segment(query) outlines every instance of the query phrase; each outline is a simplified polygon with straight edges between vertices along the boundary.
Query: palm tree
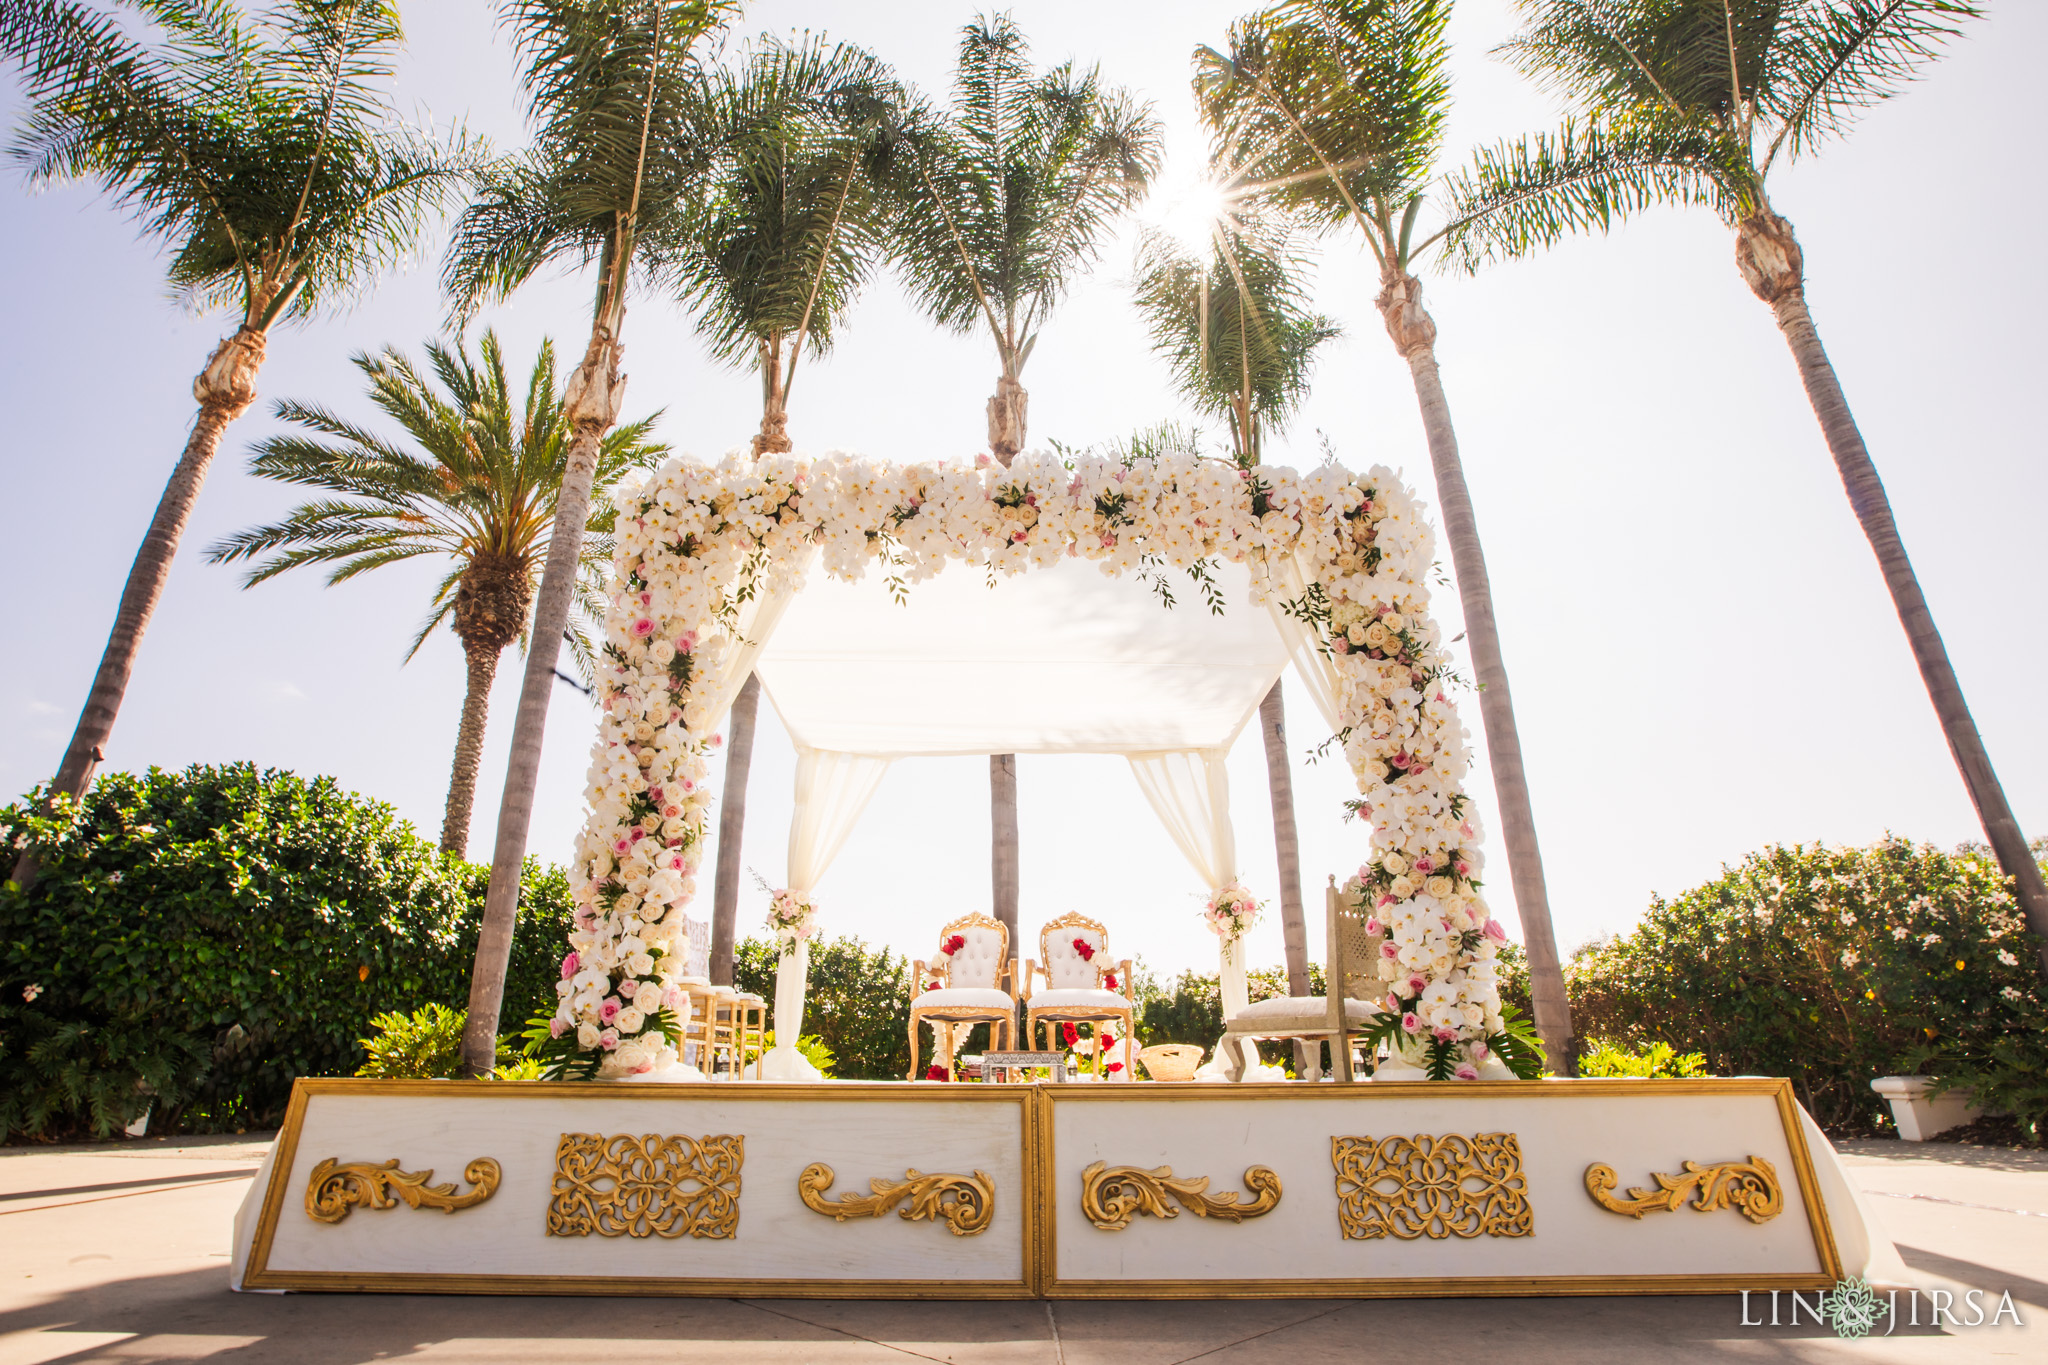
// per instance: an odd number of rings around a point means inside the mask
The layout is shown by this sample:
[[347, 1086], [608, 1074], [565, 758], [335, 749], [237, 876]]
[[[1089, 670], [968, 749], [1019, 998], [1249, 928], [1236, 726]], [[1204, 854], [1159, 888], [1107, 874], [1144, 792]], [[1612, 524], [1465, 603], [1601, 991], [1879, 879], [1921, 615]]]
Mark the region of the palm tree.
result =
[[1455, 221], [1416, 239], [1450, 104], [1445, 33], [1450, 0], [1285, 0], [1271, 10], [1232, 26], [1227, 53], [1197, 49], [1195, 87], [1203, 116], [1223, 146], [1223, 164], [1234, 169], [1227, 191], [1292, 206], [1329, 228], [1356, 227], [1381, 269], [1376, 304], [1396, 349], [1408, 365], [1420, 408], [1479, 690], [1480, 706], [1515, 897], [1527, 944], [1535, 1019], [1552, 1064], [1568, 1071], [1573, 1057], [1570, 1016], [1557, 955], [1533, 814], [1485, 561], [1434, 348], [1436, 330], [1410, 267], [1445, 240]]
[[[663, 268], [716, 359], [758, 372], [762, 387], [762, 417], [752, 448], [756, 454], [788, 452], [787, 402], [800, 359], [829, 350], [834, 331], [880, 253], [879, 177], [899, 128], [903, 95], [882, 63], [859, 48], [808, 39], [793, 45], [770, 41], [751, 54], [738, 72], [722, 70], [709, 77], [702, 106], [708, 140], [720, 150], [702, 219]], [[731, 711], [719, 824], [710, 967], [713, 982], [731, 984], [747, 790], [760, 686], [750, 673]]]
[[[1149, 231], [1141, 243], [1136, 290], [1138, 307], [1149, 323], [1154, 347], [1165, 356], [1179, 388], [1200, 412], [1227, 421], [1236, 460], [1247, 467], [1261, 462], [1264, 435], [1281, 427], [1305, 394], [1316, 347], [1340, 334], [1334, 322], [1308, 311], [1301, 282], [1307, 266], [1303, 254], [1286, 225], [1253, 222], [1236, 216], [1211, 223], [1206, 259], [1193, 256], [1165, 234]], [[1282, 684], [1277, 679], [1260, 706], [1280, 876], [1282, 924], [1290, 995], [1310, 994], [1306, 931], [1290, 765], [1286, 745]]]
[[[143, 9], [156, 32], [132, 37], [119, 18], [97, 6], [65, 0], [0, 0], [0, 53], [19, 64], [30, 105], [9, 152], [33, 186], [88, 179], [134, 217], [143, 235], [171, 248], [169, 280], [196, 307], [233, 309], [238, 328], [217, 346], [193, 383], [198, 412], [124, 585], [119, 608], [85, 705], [49, 790], [53, 798], [82, 796], [106, 751], [144, 633], [162, 594], [184, 528], [227, 425], [250, 406], [271, 330], [283, 319], [304, 319], [365, 290], [376, 276], [413, 248], [433, 208], [465, 173], [473, 151], [463, 135], [441, 142], [398, 121], [385, 92], [403, 36], [394, 4], [362, 0], [280, 0], [256, 16], [224, 0], [157, 0]], [[14, 867], [13, 881], [25, 889], [37, 875], [36, 852], [30, 847]]]
[[[1122, 90], [1103, 86], [1098, 68], [1079, 73], [1068, 63], [1034, 74], [1025, 38], [1007, 13], [973, 20], [961, 32], [951, 111], [919, 121], [901, 159], [899, 211], [892, 226], [896, 262], [915, 298], [941, 327], [962, 335], [986, 325], [997, 348], [1001, 373], [987, 410], [990, 453], [1007, 467], [1024, 444], [1028, 397], [1020, 378], [1041, 330], [1076, 274], [1094, 260], [1116, 220], [1142, 197], [1158, 167], [1160, 133], [1150, 110]], [[1014, 754], [991, 755], [994, 899], [996, 915], [1016, 938], [1018, 851]]]
[[533, 621], [494, 849], [493, 867], [480, 934], [464, 1037], [464, 1074], [487, 1074], [495, 1063], [496, 1035], [554, 670], [575, 593], [592, 488], [605, 433], [614, 424], [623, 396], [621, 335], [633, 268], [657, 254], [662, 241], [684, 237], [706, 158], [696, 114], [698, 83], [690, 52], [695, 40], [736, 13], [736, 0], [504, 0], [502, 12], [522, 57], [536, 141], [527, 152], [494, 168], [456, 226], [443, 274], [457, 315], [466, 317], [488, 299], [505, 297], [545, 266], [572, 263], [598, 267], [591, 330], [584, 356], [567, 382], [562, 404], [572, 432]]
[[1859, 112], [1899, 92], [1980, 7], [1950, 0], [1797, 0], [1767, 5], [1726, 0], [1524, 0], [1530, 23], [1504, 50], [1512, 63], [1569, 100], [1574, 115], [1557, 132], [1483, 150], [1451, 187], [1464, 221], [1451, 239], [1462, 267], [1527, 254], [1574, 232], [1606, 227], [1648, 207], [1671, 204], [1707, 206], [1735, 231], [1737, 267], [1753, 292], [1774, 311], [1862, 531], [1872, 546], [1941, 726], [1983, 829], [2035, 932], [2048, 938], [2048, 888], [2004, 795], [1906, 551], [1884, 489], [1820, 338], [1804, 293], [1803, 248], [1766, 193], [1770, 171], [1845, 134]]
[[[461, 346], [427, 345], [429, 365], [445, 396], [406, 357], [394, 350], [353, 356], [376, 406], [400, 426], [414, 449], [407, 449], [316, 406], [283, 401], [276, 416], [308, 432], [274, 436], [259, 444], [250, 471], [260, 477], [315, 489], [330, 496], [298, 506], [281, 521], [239, 532], [208, 549], [214, 563], [268, 558], [250, 570], [243, 586], [253, 586], [299, 566], [328, 565], [330, 586], [385, 565], [423, 557], [444, 557], [449, 564], [405, 659], [409, 661], [436, 627], [447, 621], [465, 650], [467, 681], [441, 835], [441, 850], [465, 858], [491, 690], [503, 650], [525, 636], [541, 565], [545, 557], [570, 435], [558, 391], [553, 345], [542, 341], [521, 406], [515, 404], [497, 335], [484, 332], [479, 366]], [[568, 638], [587, 679], [594, 671], [592, 638], [602, 634], [604, 577], [609, 567], [615, 508], [600, 495], [587, 520], [577, 607]], [[647, 439], [658, 414], [609, 431], [601, 447], [595, 479], [606, 486], [631, 467], [652, 465], [668, 449]]]

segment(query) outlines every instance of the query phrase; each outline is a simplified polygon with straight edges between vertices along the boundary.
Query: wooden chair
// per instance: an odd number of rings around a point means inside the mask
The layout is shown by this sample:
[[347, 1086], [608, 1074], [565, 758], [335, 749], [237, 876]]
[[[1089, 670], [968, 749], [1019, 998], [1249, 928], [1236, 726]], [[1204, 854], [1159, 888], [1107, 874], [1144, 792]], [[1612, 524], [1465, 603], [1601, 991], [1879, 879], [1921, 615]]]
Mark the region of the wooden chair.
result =
[[1345, 1082], [1355, 1080], [1351, 1037], [1370, 1031], [1376, 1015], [1376, 1002], [1385, 992], [1365, 928], [1368, 908], [1341, 894], [1332, 876], [1326, 891], [1329, 953], [1325, 997], [1277, 997], [1252, 1003], [1229, 1021], [1216, 1049], [1228, 1079], [1235, 1081], [1245, 1076], [1244, 1039], [1286, 1039], [1309, 1043], [1308, 1080], [1320, 1079], [1320, 1042], [1330, 1041], [1336, 1078]]
[[[1112, 962], [1107, 951], [1106, 931], [1100, 923], [1072, 911], [1043, 926], [1040, 936], [1042, 964], [1026, 961], [1024, 979], [1027, 1040], [1036, 1046], [1041, 1023], [1053, 1028], [1065, 1023], [1118, 1021], [1123, 1052], [1123, 1078], [1132, 1079], [1132, 1037], [1135, 1010], [1130, 959]], [[1033, 980], [1042, 971], [1047, 988], [1034, 991]], [[1116, 989], [1106, 986], [1105, 977], [1115, 975]], [[1077, 940], [1090, 946], [1085, 954], [1076, 945]], [[1058, 1051], [1056, 1040], [1048, 1036], [1048, 1046]]]
[[992, 917], [976, 913], [960, 917], [940, 929], [941, 945], [957, 934], [965, 942], [952, 954], [913, 962], [909, 1024], [910, 1080], [919, 1080], [920, 1026], [930, 1023], [934, 1032], [935, 1056], [950, 1070], [955, 1052], [955, 1029], [963, 1025], [970, 1031], [978, 1022], [991, 1024], [991, 1050], [1007, 1050], [1014, 1045], [1017, 1002], [1015, 993], [1016, 961], [1011, 958], [1008, 927]]

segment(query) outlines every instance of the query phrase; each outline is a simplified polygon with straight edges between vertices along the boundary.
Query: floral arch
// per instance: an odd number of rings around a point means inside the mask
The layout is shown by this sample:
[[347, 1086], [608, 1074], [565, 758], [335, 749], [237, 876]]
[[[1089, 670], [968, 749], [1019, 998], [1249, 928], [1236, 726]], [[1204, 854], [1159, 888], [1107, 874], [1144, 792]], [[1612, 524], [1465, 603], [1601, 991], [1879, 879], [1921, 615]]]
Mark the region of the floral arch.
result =
[[[1369, 849], [1344, 892], [1369, 899], [1380, 964], [1382, 1032], [1407, 1061], [1439, 1077], [1505, 1074], [1498, 1055], [1509, 1041], [1497, 994], [1493, 957], [1505, 934], [1480, 895], [1480, 835], [1462, 786], [1470, 761], [1439, 629], [1427, 611], [1434, 536], [1413, 493], [1383, 466], [1358, 476], [1331, 462], [1305, 472], [1173, 453], [1131, 458], [1026, 454], [1007, 469], [987, 459], [898, 465], [854, 456], [680, 459], [623, 482], [601, 683], [602, 719], [588, 774], [589, 816], [570, 869], [576, 916], [548, 1050], [571, 1070], [615, 1077], [655, 1074], [675, 1061], [673, 975], [709, 824], [708, 761], [718, 726], [814, 563], [847, 582], [879, 569], [899, 596], [956, 561], [1001, 576], [1081, 558], [1113, 576], [1245, 565], [1254, 602], [1270, 613], [1297, 671], [1340, 740], [1360, 788], [1352, 807], [1370, 826]], [[785, 955], [777, 1014], [794, 982], [800, 1012], [804, 953]], [[1211, 880], [1235, 881], [1235, 868], [1220, 867]]]

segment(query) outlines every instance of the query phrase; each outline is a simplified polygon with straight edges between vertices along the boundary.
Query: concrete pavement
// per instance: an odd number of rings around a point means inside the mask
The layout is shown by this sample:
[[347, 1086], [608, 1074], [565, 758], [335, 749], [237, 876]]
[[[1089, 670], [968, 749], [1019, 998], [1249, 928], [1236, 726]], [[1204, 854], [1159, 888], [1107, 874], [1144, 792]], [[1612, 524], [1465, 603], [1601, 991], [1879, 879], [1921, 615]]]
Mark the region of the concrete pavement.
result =
[[1156, 1365], [1229, 1360], [1309, 1365], [1418, 1356], [1532, 1365], [1680, 1360], [1933, 1362], [2048, 1358], [2048, 1156], [1931, 1144], [1847, 1143], [1844, 1160], [1913, 1271], [1947, 1293], [1984, 1288], [1987, 1310], [2007, 1291], [2025, 1326], [1928, 1326], [1924, 1295], [1920, 1327], [1900, 1326], [1890, 1338], [1842, 1342], [1826, 1327], [1745, 1327], [1736, 1297], [1343, 1301], [1036, 1303], [854, 1302], [231, 1294], [225, 1287], [230, 1219], [268, 1144], [238, 1137], [60, 1149], [0, 1149], [0, 1365], [223, 1361], [343, 1365], [400, 1358], [439, 1362], [849, 1362], [931, 1360], [977, 1365]]

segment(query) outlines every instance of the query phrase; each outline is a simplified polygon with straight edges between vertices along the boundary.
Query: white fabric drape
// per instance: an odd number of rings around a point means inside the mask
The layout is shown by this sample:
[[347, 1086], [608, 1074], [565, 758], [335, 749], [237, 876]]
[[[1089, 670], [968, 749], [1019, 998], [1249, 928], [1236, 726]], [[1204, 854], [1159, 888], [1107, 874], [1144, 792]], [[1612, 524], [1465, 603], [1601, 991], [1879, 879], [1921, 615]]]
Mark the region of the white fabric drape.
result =
[[[889, 758], [798, 747], [795, 783], [795, 797], [786, 865], [787, 887], [799, 893], [811, 892], [845, 842], [891, 764]], [[761, 1060], [758, 1073], [763, 1079], [793, 1081], [822, 1079], [819, 1072], [795, 1049], [802, 1022], [810, 944], [804, 940], [778, 961], [774, 1016], [777, 1044]]]
[[1138, 784], [1176, 844], [1209, 889], [1213, 890], [1234, 880], [1237, 873], [1234, 832], [1230, 819], [1226, 755], [1220, 748], [1130, 754], [1128, 758]]
[[731, 708], [790, 605], [797, 597], [817, 553], [815, 547], [805, 550], [803, 562], [790, 565], [791, 572], [776, 576], [776, 583], [760, 582], [753, 597], [739, 608], [737, 616], [738, 637], [730, 642], [731, 654], [716, 689], [708, 694], [707, 725], [714, 730], [722, 726]]
[[1333, 659], [1323, 652], [1317, 633], [1306, 623], [1286, 613], [1282, 602], [1301, 599], [1307, 583], [1297, 553], [1269, 556], [1267, 563], [1271, 571], [1271, 590], [1265, 603], [1298, 677], [1333, 733], [1342, 729], [1338, 678]]

